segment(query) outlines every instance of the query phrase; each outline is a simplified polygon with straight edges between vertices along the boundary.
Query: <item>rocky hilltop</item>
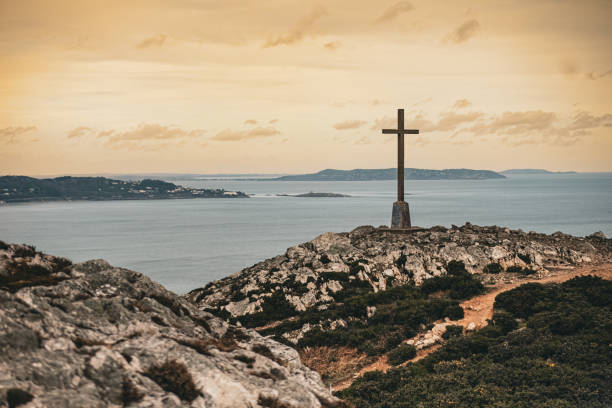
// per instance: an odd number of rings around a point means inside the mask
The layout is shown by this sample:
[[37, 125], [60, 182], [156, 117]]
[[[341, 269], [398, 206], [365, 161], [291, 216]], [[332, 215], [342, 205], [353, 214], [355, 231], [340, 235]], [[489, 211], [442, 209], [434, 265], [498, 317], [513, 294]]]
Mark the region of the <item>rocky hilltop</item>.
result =
[[355, 287], [368, 287], [374, 292], [412, 283], [418, 286], [426, 279], [446, 274], [449, 261], [462, 261], [470, 274], [483, 274], [489, 271], [488, 279], [507, 279], [509, 275], [498, 273], [503, 271], [526, 274], [545, 274], [550, 269], [576, 266], [581, 264], [602, 262], [610, 258], [611, 241], [600, 233], [585, 238], [572, 236], [558, 232], [550, 235], [492, 226], [481, 227], [467, 223], [461, 227], [446, 228], [439, 226], [408, 233], [399, 233], [384, 227], [361, 226], [348, 233], [324, 233], [313, 240], [287, 249], [286, 254], [263, 261], [226, 278], [209, 283], [206, 287], [191, 291], [186, 297], [203, 309], [226, 312], [233, 317], [257, 314], [273, 294], [280, 291], [293, 310], [300, 312], [313, 308], [321, 308], [334, 301], [334, 295]]
[[74, 265], [68, 260], [38, 253], [33, 247], [7, 244], [0, 242], [0, 406], [57, 407], [98, 407], [119, 406], [152, 407], [335, 407], [344, 405], [331, 395], [317, 374], [304, 366], [295, 350], [259, 335], [255, 331], [233, 326], [203, 311], [137, 272], [113, 267], [101, 259]]
[[403, 233], [383, 227], [362, 226], [348, 233], [325, 233], [309, 242], [289, 248], [285, 254], [266, 260], [231, 276], [188, 293], [185, 297], [201, 309], [258, 331], [298, 349], [306, 364], [318, 370], [328, 384], [337, 384], [348, 379], [361, 368], [381, 358], [402, 362], [413, 357], [415, 352], [440, 342], [448, 326], [461, 326], [465, 313], [461, 302], [485, 293], [489, 288], [512, 282], [545, 277], [563, 270], [586, 264], [609, 262], [612, 257], [612, 241], [599, 232], [583, 239], [558, 232], [550, 235], [492, 226], [480, 227], [469, 223], [461, 227], [436, 227]]

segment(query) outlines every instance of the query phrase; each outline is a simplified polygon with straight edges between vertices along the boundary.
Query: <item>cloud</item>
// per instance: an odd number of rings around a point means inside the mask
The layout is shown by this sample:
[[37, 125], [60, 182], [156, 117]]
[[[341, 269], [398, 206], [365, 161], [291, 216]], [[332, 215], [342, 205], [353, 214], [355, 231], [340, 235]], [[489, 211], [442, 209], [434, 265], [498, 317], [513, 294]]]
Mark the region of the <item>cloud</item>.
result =
[[[440, 113], [437, 121], [430, 120], [421, 113], [405, 117], [405, 127], [420, 129], [421, 135], [417, 138], [409, 138], [416, 144], [433, 143], [430, 138], [421, 139], [423, 133], [434, 132], [453, 132], [446, 139], [438, 139], [438, 143], [461, 145], [469, 144], [480, 138], [498, 137], [502, 143], [512, 146], [543, 144], [567, 146], [578, 142], [582, 137], [590, 135], [595, 129], [606, 128], [612, 128], [612, 114], [606, 114], [598, 115], [582, 110], [575, 111], [573, 115], [561, 117], [555, 113], [541, 110], [531, 110], [527, 111], [509, 111], [498, 114], [487, 115], [482, 112], [473, 112], [459, 113], [452, 111], [448, 111]], [[394, 117], [384, 117], [375, 120], [372, 129], [379, 131], [384, 128], [396, 128], [398, 120]]]
[[114, 149], [153, 150], [180, 145], [191, 139], [196, 139], [202, 137], [206, 131], [202, 129], [193, 129], [189, 130], [180, 128], [175, 126], [168, 126], [164, 125], [143, 123], [135, 127], [125, 130], [121, 130], [109, 129], [100, 131], [96, 138], [104, 140], [106, 146]]
[[277, 123], [278, 121], [278, 119], [272, 119], [267, 123], [272, 124]]
[[0, 142], [4, 142], [6, 144], [10, 144], [15, 143], [17, 138], [30, 132], [37, 130], [36, 126], [12, 126], [6, 128], [0, 129]]
[[[415, 128], [421, 131], [435, 131], [435, 124], [426, 118], [422, 114], [418, 114], [413, 117], [405, 117], [404, 123], [406, 128]], [[384, 117], [375, 120], [371, 128], [372, 130], [376, 130], [380, 131], [383, 129], [397, 129], [397, 117]]]
[[304, 17], [287, 33], [274, 37], [270, 37], [261, 48], [267, 48], [282, 45], [290, 45], [301, 41], [304, 37], [311, 29], [318, 19], [326, 15], [327, 13], [323, 7], [317, 6], [311, 13]]
[[79, 127], [75, 128], [67, 133], [67, 138], [70, 139], [75, 138], [79, 138], [93, 132], [92, 128], [80, 126], [82, 127]]
[[440, 118], [437, 123], [432, 130], [439, 131], [447, 131], [454, 130], [460, 125], [467, 122], [472, 122], [479, 118], [483, 116], [484, 114], [480, 112], [472, 112], [464, 114], [458, 114], [454, 112], [444, 112], [440, 114]]
[[341, 46], [341, 42], [339, 41], [331, 41], [333, 42], [328, 42], [324, 44], [324, 48], [328, 49], [326, 50], [334, 51], [340, 48]]
[[375, 106], [382, 105], [380, 104], [386, 103], [382, 100], [378, 99], [374, 99], [369, 102], [370, 105]]
[[365, 121], [357, 120], [350, 120], [348, 121], [340, 122], [333, 125], [333, 127], [337, 130], [346, 130], [355, 129], [360, 127], [366, 124], [366, 122]]
[[595, 72], [592, 72], [585, 74], [586, 77], [591, 80], [597, 80], [603, 78], [607, 76], [612, 75], [612, 70], [607, 70], [609, 71], [603, 72], [599, 74]]
[[460, 109], [468, 107], [472, 105], [472, 104], [469, 100], [465, 99], [459, 99], [454, 103], [453, 108], [458, 109]]
[[137, 48], [141, 48], [141, 49], [153, 47], [162, 47], [166, 41], [167, 40], [167, 36], [163, 34], [159, 34], [159, 35], [152, 37], [146, 39], [136, 45]]
[[515, 146], [534, 144], [545, 144], [568, 145], [574, 144], [583, 137], [591, 134], [593, 129], [604, 127], [612, 127], [612, 114], [606, 114], [597, 116], [585, 111], [579, 111], [574, 114], [568, 124], [567, 120], [560, 120], [554, 112], [537, 111], [508, 112], [492, 116], [486, 120], [464, 130], [476, 136], [500, 135], [503, 143]]
[[262, 138], [269, 137], [281, 134], [282, 133], [275, 128], [270, 126], [268, 127], [257, 127], [249, 130], [237, 131], [233, 131], [229, 129], [224, 130], [218, 133], [213, 137], [209, 140], [220, 141], [236, 141], [253, 139], [258, 138]]
[[476, 35], [480, 29], [480, 23], [475, 19], [471, 19], [466, 21], [459, 26], [455, 29], [447, 34], [443, 39], [444, 44], [445, 43], [459, 44], [465, 42]]
[[257, 123], [257, 121], [253, 119], [249, 119], [244, 121], [244, 124], [251, 125], [256, 125]]
[[569, 130], [574, 130], [589, 131], [596, 128], [601, 127], [612, 127], [612, 114], [605, 114], [600, 116], [596, 116], [589, 113], [585, 111], [579, 111], [575, 113], [569, 126]]
[[407, 1], [401, 1], [390, 6], [384, 11], [382, 15], [377, 18], [374, 23], [377, 24], [388, 22], [394, 19], [400, 15], [400, 14], [405, 13], [414, 9], [413, 5]]

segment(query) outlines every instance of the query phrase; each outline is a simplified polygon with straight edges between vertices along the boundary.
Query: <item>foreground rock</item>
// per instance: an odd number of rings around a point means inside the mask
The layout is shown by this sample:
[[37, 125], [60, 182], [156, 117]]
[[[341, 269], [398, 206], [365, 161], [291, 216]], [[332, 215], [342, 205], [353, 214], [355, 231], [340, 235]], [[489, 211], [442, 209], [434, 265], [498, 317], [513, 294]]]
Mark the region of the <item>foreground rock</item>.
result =
[[[285, 254], [262, 262], [224, 279], [210, 283], [206, 287], [192, 291], [186, 297], [203, 309], [228, 318], [246, 321], [243, 317], [252, 315], [258, 317], [251, 326], [257, 323], [272, 324], [261, 314], [282, 306], [289, 311], [283, 314], [287, 316], [308, 310], [324, 310], [341, 296], [343, 292], [365, 287], [377, 292], [392, 287], [410, 284], [420, 285], [426, 279], [446, 274], [446, 269], [451, 261], [463, 261], [468, 272], [482, 275], [487, 284], [505, 280], [519, 279], [523, 276], [546, 275], [551, 269], [603, 262], [611, 258], [612, 241], [599, 232], [586, 238], [575, 237], [558, 232], [551, 235], [524, 232], [495, 226], [481, 227], [469, 223], [461, 227], [435, 227], [411, 233], [398, 233], [385, 228], [359, 227], [349, 233], [325, 233], [311, 241], [288, 249]], [[303, 334], [313, 328], [313, 324], [308, 324], [283, 336], [295, 344]], [[319, 324], [331, 328], [346, 325], [343, 320]], [[370, 308], [366, 313], [369, 319], [376, 311]]]
[[331, 396], [316, 373], [303, 366], [296, 351], [259, 335], [253, 331], [233, 326], [197, 308], [139, 273], [111, 266], [102, 259], [75, 265], [64, 259], [40, 254], [31, 247], [4, 244], [0, 242], [0, 406], [55, 407], [97, 407], [120, 406], [157, 407], [331, 407], [343, 406], [339, 400]]

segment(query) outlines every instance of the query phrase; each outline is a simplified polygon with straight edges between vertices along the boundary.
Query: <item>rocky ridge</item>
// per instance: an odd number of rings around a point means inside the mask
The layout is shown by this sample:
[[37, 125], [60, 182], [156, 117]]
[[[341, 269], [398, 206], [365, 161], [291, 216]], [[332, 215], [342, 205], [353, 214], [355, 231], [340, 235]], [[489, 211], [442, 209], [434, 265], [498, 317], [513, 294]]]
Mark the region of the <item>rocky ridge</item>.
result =
[[[202, 309], [251, 326], [275, 326], [273, 319], [287, 318], [309, 310], [324, 310], [354, 288], [365, 288], [375, 293], [388, 288], [412, 284], [419, 286], [429, 278], [445, 275], [450, 261], [462, 261], [467, 271], [491, 283], [502, 280], [517, 279], [522, 275], [546, 275], [551, 269], [577, 266], [582, 264], [603, 262], [611, 258], [612, 241], [599, 232], [586, 238], [572, 236], [559, 232], [549, 235], [494, 226], [482, 227], [467, 223], [463, 226], [448, 228], [438, 226], [409, 233], [399, 233], [384, 227], [361, 226], [348, 233], [325, 233], [309, 242], [289, 248], [285, 254], [266, 260], [235, 274], [188, 293], [185, 297]], [[294, 344], [308, 331], [318, 326], [330, 329], [346, 326], [346, 322], [340, 319], [316, 324], [306, 323], [303, 327], [283, 334], [284, 338]], [[374, 315], [377, 311], [368, 306], [367, 317]], [[286, 309], [282, 314], [271, 310], [280, 308]]]
[[75, 265], [65, 259], [42, 254], [27, 246], [6, 244], [0, 241], [0, 406], [55, 407], [107, 407], [111, 406], [160, 407], [341, 407], [343, 403], [331, 395], [317, 374], [304, 366], [295, 350], [259, 335], [256, 331], [233, 326], [203, 311], [139, 273], [112, 266], [100, 259]]

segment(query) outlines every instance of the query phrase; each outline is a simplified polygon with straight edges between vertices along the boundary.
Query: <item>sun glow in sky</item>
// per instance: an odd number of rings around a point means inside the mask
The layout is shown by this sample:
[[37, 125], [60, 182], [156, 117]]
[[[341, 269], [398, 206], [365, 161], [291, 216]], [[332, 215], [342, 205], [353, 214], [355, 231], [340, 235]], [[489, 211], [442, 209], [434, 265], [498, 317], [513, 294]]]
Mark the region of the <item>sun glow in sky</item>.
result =
[[63, 174], [159, 172], [235, 173], [244, 172], [307, 172], [330, 168], [382, 168], [395, 166], [395, 137], [381, 134], [381, 127], [395, 127], [396, 108], [406, 109], [406, 126], [420, 128], [421, 135], [406, 137], [406, 166], [425, 168], [468, 168], [502, 170], [508, 168], [547, 168], [553, 170], [612, 171], [612, 2], [606, 0], [564, 1], [406, 1], [202, 0], [0, 1], [0, 173], [38, 175]]

